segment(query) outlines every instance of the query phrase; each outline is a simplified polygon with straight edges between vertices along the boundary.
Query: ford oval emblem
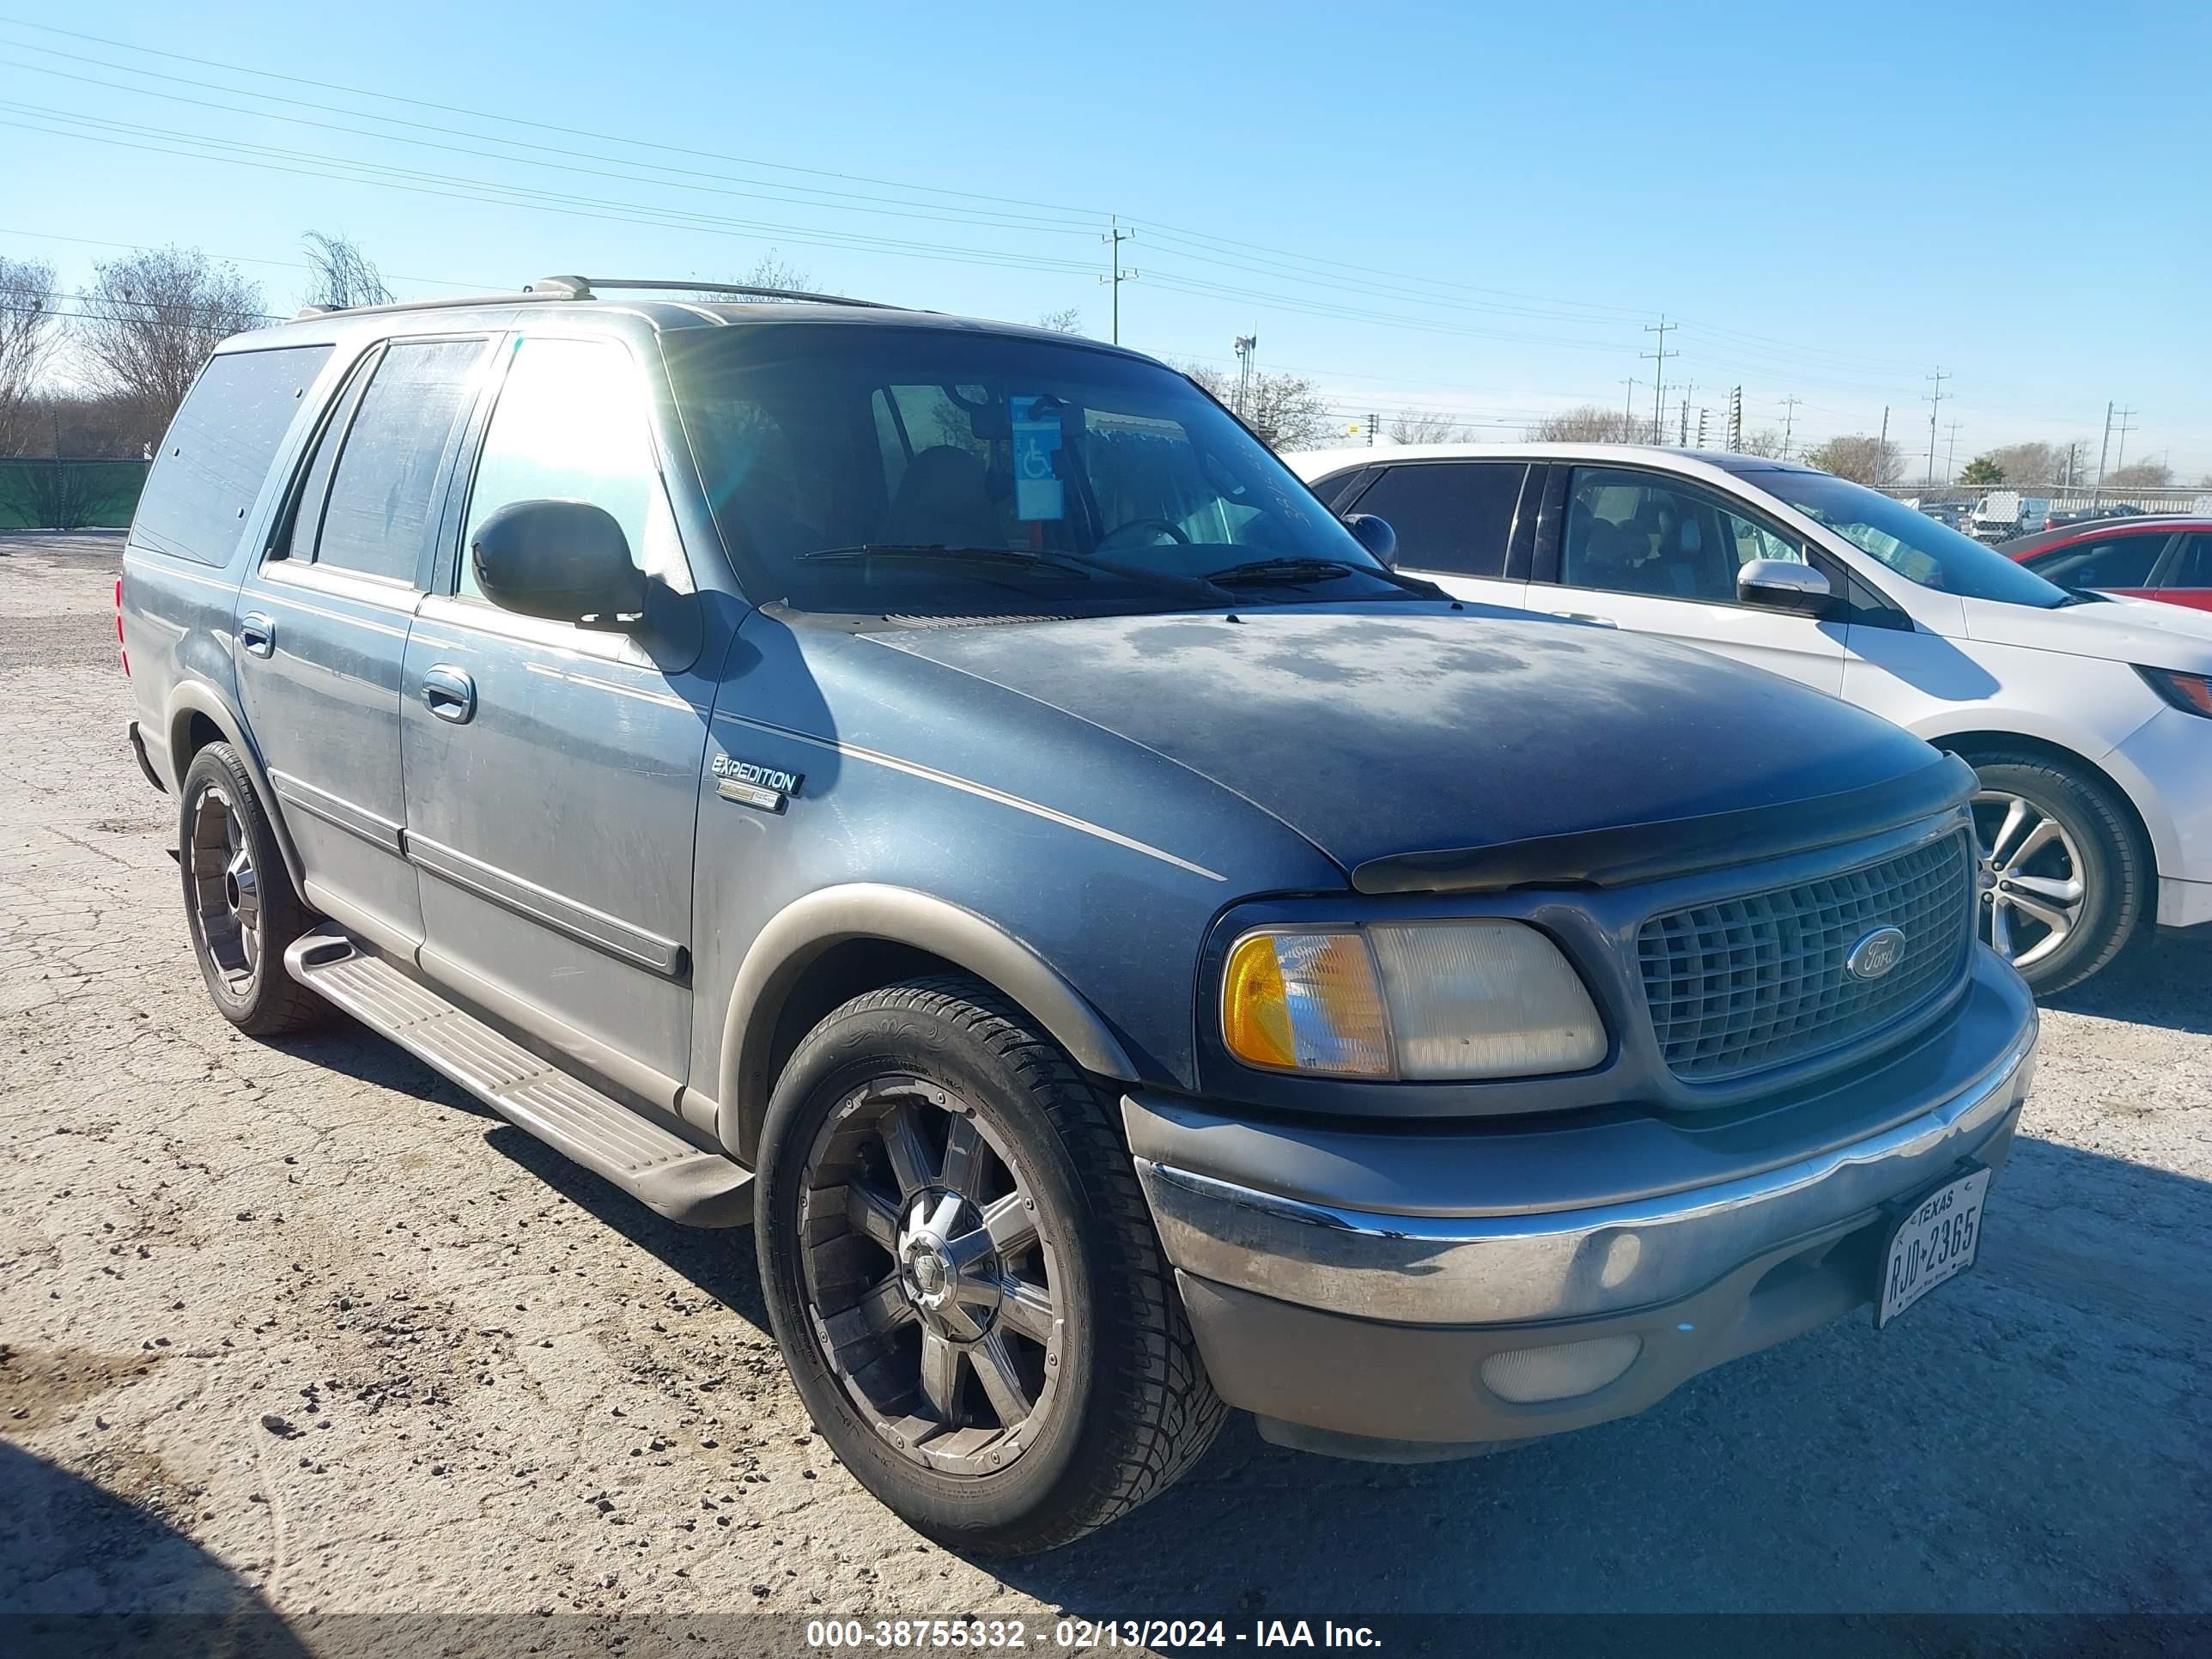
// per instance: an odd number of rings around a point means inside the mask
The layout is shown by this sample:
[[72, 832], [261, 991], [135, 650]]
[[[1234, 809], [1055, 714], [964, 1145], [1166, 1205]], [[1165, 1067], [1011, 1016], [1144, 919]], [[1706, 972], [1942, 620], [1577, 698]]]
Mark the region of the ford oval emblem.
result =
[[1869, 981], [1879, 979], [1892, 971], [1901, 958], [1907, 939], [1903, 932], [1895, 927], [1884, 927], [1859, 939], [1844, 959], [1847, 971], [1856, 978]]

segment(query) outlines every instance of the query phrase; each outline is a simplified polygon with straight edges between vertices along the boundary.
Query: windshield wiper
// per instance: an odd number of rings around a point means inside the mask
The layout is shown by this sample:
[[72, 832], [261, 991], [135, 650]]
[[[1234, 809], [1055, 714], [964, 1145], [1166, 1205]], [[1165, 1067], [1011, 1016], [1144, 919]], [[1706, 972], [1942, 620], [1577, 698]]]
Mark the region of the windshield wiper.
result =
[[1087, 555], [1062, 551], [1034, 551], [1003, 548], [898, 544], [864, 544], [848, 547], [817, 550], [799, 555], [800, 562], [849, 562], [877, 557], [918, 562], [963, 562], [1007, 569], [1039, 568], [1073, 574], [1103, 573], [1128, 581], [1184, 593], [1212, 602], [1228, 597], [1208, 580], [1145, 568]]
[[1444, 599], [1450, 596], [1432, 584], [1379, 565], [1370, 568], [1325, 558], [1295, 556], [1276, 556], [1247, 562], [1208, 573], [1203, 580], [1223, 586], [1301, 586], [1354, 574], [1367, 575], [1420, 597]]

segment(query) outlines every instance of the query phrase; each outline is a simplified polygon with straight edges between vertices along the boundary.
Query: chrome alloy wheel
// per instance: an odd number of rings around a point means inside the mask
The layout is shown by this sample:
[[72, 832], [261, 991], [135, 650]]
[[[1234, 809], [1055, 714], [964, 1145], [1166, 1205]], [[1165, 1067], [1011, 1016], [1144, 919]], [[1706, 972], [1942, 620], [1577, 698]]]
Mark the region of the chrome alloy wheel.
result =
[[1056, 1295], [1054, 1241], [1041, 1226], [1038, 1207], [1006, 1144], [971, 1104], [941, 1086], [909, 1075], [872, 1079], [840, 1101], [813, 1143], [802, 1178], [799, 1215], [806, 1312], [830, 1368], [877, 1434], [911, 1460], [948, 1474], [983, 1475], [1005, 1468], [1034, 1443], [1053, 1410], [1063, 1363], [1064, 1316]]
[[2028, 799], [2008, 792], [1985, 790], [1975, 793], [1972, 804], [1978, 852], [1980, 938], [2018, 969], [2024, 969], [2057, 952], [2071, 935], [2085, 913], [2084, 857], [2074, 838], [2057, 817]]
[[185, 860], [196, 927], [207, 956], [233, 995], [246, 995], [264, 957], [264, 916], [258, 878], [245, 825], [237, 805], [220, 784], [204, 787], [193, 807]]

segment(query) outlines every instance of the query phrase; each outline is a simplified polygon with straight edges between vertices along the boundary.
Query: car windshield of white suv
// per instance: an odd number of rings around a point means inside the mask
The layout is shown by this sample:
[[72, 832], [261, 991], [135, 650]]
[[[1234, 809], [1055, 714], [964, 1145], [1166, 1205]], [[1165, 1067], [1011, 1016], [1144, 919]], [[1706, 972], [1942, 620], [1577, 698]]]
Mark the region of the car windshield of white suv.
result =
[[1892, 570], [1922, 586], [1971, 598], [2050, 609], [2076, 602], [2080, 597], [2043, 579], [2003, 555], [1877, 491], [1826, 473], [1774, 468], [1747, 475], [1747, 481], [1836, 532]]
[[1115, 612], [1433, 596], [1433, 589], [1379, 566], [1261, 443], [1182, 376], [1154, 362], [1091, 345], [950, 326], [765, 319], [665, 337], [673, 387], [712, 509], [750, 593], [808, 610], [885, 614]]

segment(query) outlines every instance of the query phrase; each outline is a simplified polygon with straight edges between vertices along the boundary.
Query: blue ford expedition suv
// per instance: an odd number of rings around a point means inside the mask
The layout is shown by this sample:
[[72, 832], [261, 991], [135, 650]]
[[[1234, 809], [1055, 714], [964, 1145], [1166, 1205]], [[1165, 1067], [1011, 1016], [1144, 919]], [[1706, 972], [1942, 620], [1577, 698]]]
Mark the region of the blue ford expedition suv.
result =
[[854, 302], [753, 304], [564, 277], [502, 297], [318, 314], [228, 342], [207, 365], [165, 440], [130, 538], [119, 602], [146, 775], [174, 797], [189, 933], [216, 1004], [248, 1033], [279, 1034], [338, 1006], [665, 1217], [709, 1227], [750, 1223], [774, 1329], [807, 1409], [857, 1478], [925, 1533], [973, 1551], [1048, 1549], [1108, 1522], [1175, 1480], [1237, 1407], [1279, 1443], [1355, 1458], [1427, 1458], [1632, 1413], [1697, 1372], [1870, 1304], [1882, 1322], [1973, 1261], [1985, 1191], [2028, 1089], [2036, 1016], [2019, 978], [1975, 940], [1969, 770], [1876, 719], [1759, 672], [1662, 643], [1462, 603], [1389, 568], [1387, 526], [1339, 523], [1224, 410], [1158, 362], [1092, 342]]

